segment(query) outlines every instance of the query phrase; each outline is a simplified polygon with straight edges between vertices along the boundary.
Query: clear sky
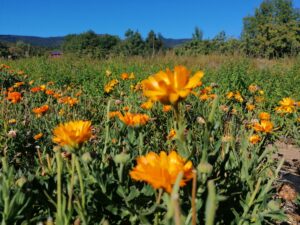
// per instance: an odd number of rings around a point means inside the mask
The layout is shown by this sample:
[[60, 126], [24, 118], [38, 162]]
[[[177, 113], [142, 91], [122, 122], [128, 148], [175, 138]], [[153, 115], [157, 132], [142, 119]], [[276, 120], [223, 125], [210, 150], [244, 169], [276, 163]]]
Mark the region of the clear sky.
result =
[[[260, 4], [262, 0], [41, 0], [0, 0], [0, 34], [28, 35], [45, 37], [52, 36], [59, 36], [74, 33], [79, 33], [91, 29], [100, 34], [106, 33], [118, 35], [123, 38], [125, 31], [129, 28], [139, 31], [145, 37], [152, 28], [156, 32], [160, 32], [164, 37], [173, 38], [190, 38], [196, 25], [203, 30], [204, 38], [212, 38], [219, 32], [224, 30], [228, 36], [239, 37], [242, 30], [242, 18], [248, 15], [253, 15], [254, 11]], [[300, 0], [294, 0], [294, 6], [300, 7]]]

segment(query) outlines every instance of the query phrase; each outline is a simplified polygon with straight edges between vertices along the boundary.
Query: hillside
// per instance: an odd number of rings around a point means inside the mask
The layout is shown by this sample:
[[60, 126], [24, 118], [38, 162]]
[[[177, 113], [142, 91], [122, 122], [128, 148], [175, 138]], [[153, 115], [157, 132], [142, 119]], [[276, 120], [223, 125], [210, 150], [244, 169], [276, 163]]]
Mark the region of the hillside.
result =
[[[31, 44], [32, 46], [51, 47], [53, 48], [58, 47], [61, 45], [64, 39], [64, 36], [52, 37], [44, 37], [30, 36], [10, 35], [0, 35], [0, 42], [3, 42], [14, 43], [18, 41], [23, 41], [23, 42]], [[191, 39], [179, 39], [165, 38], [163, 37], [162, 39], [165, 47], [170, 48], [172, 48], [176, 46], [184, 43], [190, 40]]]

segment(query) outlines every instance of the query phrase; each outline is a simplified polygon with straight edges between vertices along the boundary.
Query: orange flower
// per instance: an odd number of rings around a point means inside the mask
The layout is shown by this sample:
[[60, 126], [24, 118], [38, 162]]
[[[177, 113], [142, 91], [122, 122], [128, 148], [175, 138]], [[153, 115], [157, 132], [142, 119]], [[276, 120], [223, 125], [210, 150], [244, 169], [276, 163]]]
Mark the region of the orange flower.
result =
[[153, 106], [153, 102], [148, 100], [147, 102], [142, 103], [140, 107], [143, 109], [148, 110], [152, 108]]
[[46, 85], [41, 85], [40, 88], [43, 92], [44, 91], [46, 90]]
[[256, 135], [252, 135], [249, 139], [249, 141], [253, 144], [255, 144], [259, 142], [260, 140], [261, 142], [261, 139], [259, 135], [255, 134]]
[[164, 105], [163, 108], [163, 112], [169, 112], [172, 108], [172, 106], [170, 105]]
[[50, 95], [54, 95], [56, 93], [52, 90], [49, 89], [45, 91], [45, 94]]
[[122, 114], [118, 115], [119, 119], [128, 126], [135, 127], [143, 125], [145, 125], [149, 120], [150, 119], [148, 115], [144, 114], [136, 114], [128, 112], [123, 116], [124, 115], [120, 115]]
[[124, 106], [123, 109], [125, 111], [129, 111], [130, 107], [129, 109], [129, 106]]
[[289, 98], [284, 98], [280, 101], [279, 102], [280, 106], [275, 109], [277, 112], [282, 113], [292, 113], [296, 111], [295, 105], [296, 105], [295, 99], [294, 101], [293, 99], [288, 97]]
[[17, 88], [25, 84], [25, 82], [16, 82], [14, 85], [15, 88]]
[[254, 122], [253, 128], [255, 131], [260, 132], [270, 133], [272, 131], [273, 127], [273, 126], [272, 122], [271, 122], [267, 120], [263, 120], [262, 122], [261, 120], [261, 123], [256, 122], [255, 124]]
[[228, 92], [226, 95], [227, 100], [228, 99], [232, 99], [230, 98], [234, 97], [234, 93], [232, 92]]
[[21, 93], [17, 92], [8, 92], [7, 99], [8, 100], [13, 103], [15, 104], [16, 103], [20, 102], [22, 98]]
[[124, 80], [130, 79], [129, 78], [129, 77], [128, 73], [122, 73], [121, 75], [121, 79]]
[[81, 120], [77, 121], [73, 121], [62, 124], [56, 127], [53, 131], [54, 137], [53, 135], [52, 141], [57, 144], [68, 149], [72, 149], [77, 148], [86, 141], [89, 140], [92, 135], [91, 125], [91, 121], [84, 121]]
[[176, 131], [173, 129], [171, 129], [167, 137], [168, 141], [169, 140], [173, 139], [176, 135]]
[[44, 114], [49, 110], [49, 106], [47, 105], [43, 105], [43, 106], [36, 108], [35, 107], [32, 111], [35, 113], [37, 117], [40, 117]]
[[122, 112], [116, 111], [111, 111], [113, 112], [109, 112], [109, 118], [112, 118], [118, 116], [118, 117], [123, 115], [120, 113]]
[[40, 133], [38, 134], [33, 137], [35, 141], [36, 140], [39, 140], [43, 135], [43, 133]]
[[248, 90], [252, 93], [253, 93], [259, 90], [259, 87], [256, 85], [249, 85]]
[[203, 72], [199, 71], [192, 77], [190, 77], [190, 72], [183, 66], [176, 66], [173, 71], [166, 69], [166, 71], [161, 71], [154, 75], [150, 76], [145, 80], [142, 81], [143, 89], [143, 95], [154, 101], [159, 101], [166, 105], [175, 104], [179, 101], [185, 99], [189, 95], [193, 88], [195, 88], [201, 84], [200, 80], [203, 76]]
[[63, 97], [59, 99], [58, 100], [59, 103], [68, 104], [72, 107], [73, 106], [78, 103], [78, 99], [76, 98], [72, 98], [68, 96], [64, 97]]
[[184, 159], [174, 151], [171, 151], [168, 156], [167, 153], [162, 150], [159, 155], [153, 152], [149, 152], [146, 156], [141, 156], [137, 158], [137, 164], [130, 173], [131, 178], [137, 181], [144, 181], [151, 185], [153, 188], [157, 189], [162, 188], [169, 193], [172, 193], [172, 188], [176, 181], [177, 176], [181, 172], [183, 172], [183, 178], [180, 183], [180, 187], [185, 186], [188, 181], [192, 179], [192, 172], [193, 166], [191, 161], [186, 162], [186, 160]]
[[255, 105], [251, 104], [247, 104], [246, 107], [248, 111], [253, 111], [255, 109]]
[[35, 93], [41, 91], [41, 87], [33, 87], [32, 89], [31, 87], [31, 92]]
[[270, 114], [266, 112], [261, 112], [259, 115], [259, 119], [262, 120], [270, 120]]

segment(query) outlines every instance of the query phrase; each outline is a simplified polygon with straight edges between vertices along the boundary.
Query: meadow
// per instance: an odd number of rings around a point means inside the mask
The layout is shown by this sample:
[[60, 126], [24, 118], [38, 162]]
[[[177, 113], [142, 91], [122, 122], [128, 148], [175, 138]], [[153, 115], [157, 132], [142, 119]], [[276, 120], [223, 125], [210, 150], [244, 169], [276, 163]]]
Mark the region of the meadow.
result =
[[[135, 57], [100, 60], [73, 57], [67, 55], [60, 58], [41, 57], [16, 60], [0, 60], [1, 111], [0, 118], [1, 169], [0, 174], [0, 215], [1, 225], [21, 224], [55, 224], [59, 225], [76, 224], [203, 224], [272, 224], [288, 220], [282, 205], [286, 200], [277, 195], [280, 184], [278, 179], [283, 160], [277, 160], [273, 157], [277, 150], [273, 142], [287, 140], [300, 147], [300, 58], [280, 59], [276, 60], [254, 59], [237, 56], [222, 56], [216, 55], [189, 57], [169, 55], [150, 58]], [[299, 205], [299, 196], [292, 200]]]

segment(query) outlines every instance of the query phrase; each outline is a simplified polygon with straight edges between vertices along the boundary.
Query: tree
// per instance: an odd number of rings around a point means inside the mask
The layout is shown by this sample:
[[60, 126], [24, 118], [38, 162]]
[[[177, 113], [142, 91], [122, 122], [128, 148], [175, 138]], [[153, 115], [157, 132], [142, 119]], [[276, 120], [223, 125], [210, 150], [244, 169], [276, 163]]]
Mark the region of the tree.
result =
[[3, 57], [3, 58], [7, 58], [9, 54], [9, 49], [7, 45], [1, 42], [0, 43], [0, 58]]
[[242, 35], [243, 47], [244, 52], [248, 55], [259, 56], [271, 58], [276, 57], [282, 57], [286, 55], [294, 55], [299, 53], [300, 47], [300, 13], [293, 8], [292, 0], [266, 0], [261, 3], [259, 8], [255, 10], [254, 16], [244, 17], [244, 26]]
[[201, 41], [203, 38], [203, 34], [202, 30], [198, 27], [195, 27], [195, 30], [193, 34], [192, 35], [192, 39], [197, 41]]
[[157, 52], [162, 49], [163, 45], [162, 39], [161, 39], [157, 36], [153, 30], [151, 30], [148, 34], [147, 39], [146, 37], [145, 43], [146, 51], [152, 54], [152, 56], [154, 56], [156, 52]]

